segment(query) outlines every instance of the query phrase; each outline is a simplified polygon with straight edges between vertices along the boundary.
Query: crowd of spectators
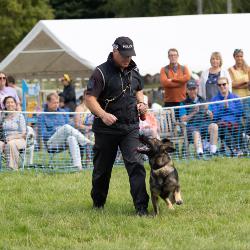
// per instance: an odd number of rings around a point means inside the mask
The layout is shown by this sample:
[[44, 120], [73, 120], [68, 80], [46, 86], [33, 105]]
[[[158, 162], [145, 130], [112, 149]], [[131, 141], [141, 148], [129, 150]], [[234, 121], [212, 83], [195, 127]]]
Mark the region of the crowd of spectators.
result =
[[[162, 68], [160, 72], [161, 87], [159, 87], [157, 95], [153, 105], [145, 98], [145, 103], [154, 110], [159, 110], [165, 107], [169, 108], [179, 106], [181, 108], [175, 108], [175, 119], [182, 124], [186, 123], [188, 143], [193, 143], [199, 158], [205, 158], [204, 139], [209, 145], [209, 156], [216, 156], [228, 147], [232, 156], [240, 158], [243, 154], [243, 133], [249, 132], [249, 102], [248, 98], [240, 100], [224, 101], [249, 96], [249, 87], [250, 70], [243, 57], [243, 49], [236, 49], [233, 54], [235, 65], [226, 70], [222, 69], [223, 61], [220, 52], [212, 52], [210, 59], [211, 67], [203, 71], [199, 77], [186, 67], [178, 64], [179, 54], [177, 49], [173, 48], [168, 51], [169, 64]], [[46, 147], [59, 147], [65, 144], [68, 148], [75, 166], [82, 170], [82, 160], [87, 151], [91, 151], [91, 147], [94, 143], [94, 134], [92, 130], [94, 115], [90, 113], [85, 104], [86, 90], [79, 99], [80, 105], [76, 107], [76, 98], [72, 80], [68, 74], [64, 74], [61, 79], [64, 88], [62, 92], [56, 88], [57, 94], [53, 93], [49, 94], [43, 108], [44, 113], [40, 114], [37, 121], [38, 133]], [[21, 111], [22, 97], [22, 89], [16, 85], [14, 77], [6, 76], [5, 72], [0, 72], [0, 110], [10, 111], [2, 113], [0, 120], [1, 127], [0, 142], [0, 155], [4, 152], [9, 166], [14, 169], [18, 169], [19, 150], [26, 147], [26, 122], [23, 114], [11, 111]], [[147, 111], [145, 120], [140, 122], [140, 132], [150, 137], [159, 139], [157, 119], [152, 112]], [[66, 114], [56, 114], [56, 112], [75, 112], [73, 117]], [[219, 138], [223, 147], [217, 148]], [[208, 106], [207, 102], [211, 102]]]
[[250, 96], [248, 86], [250, 74], [249, 68], [243, 57], [243, 49], [235, 49], [233, 56], [235, 60], [235, 65], [226, 70], [221, 69], [223, 63], [221, 54], [218, 52], [213, 52], [210, 59], [211, 67], [203, 71], [199, 80], [192, 80], [190, 74], [185, 66], [181, 66], [178, 62], [179, 55], [177, 50], [173, 48], [168, 51], [169, 64], [161, 69], [160, 78], [161, 84], [164, 88], [165, 96], [164, 94], [165, 107], [181, 105], [180, 106], [195, 104], [201, 104], [207, 102], [214, 102], [216, 104], [206, 105], [176, 109], [176, 116], [182, 123], [187, 122], [187, 131], [188, 141], [194, 143], [198, 156], [203, 158], [204, 154], [202, 146], [202, 139], [207, 140], [207, 134], [210, 134], [210, 155], [214, 156], [221, 152], [217, 148], [217, 139], [220, 138], [230, 150], [232, 156], [239, 157], [243, 156], [243, 141], [242, 137], [243, 131], [247, 132], [248, 128], [249, 98], [220, 103], [215, 102]]
[[[57, 89], [56, 91], [60, 94], [52, 93], [47, 96], [47, 100], [43, 107], [43, 113], [38, 115], [36, 126], [37, 135], [41, 140], [46, 149], [59, 149], [65, 147], [69, 149], [69, 152], [73, 161], [73, 166], [82, 169], [83, 152], [87, 153], [86, 147], [90, 151], [90, 146], [94, 145], [93, 134], [91, 131], [93, 120], [93, 114], [82, 114], [78, 112], [88, 112], [85, 105], [83, 96], [79, 99], [83, 101], [77, 108], [76, 105], [75, 91], [70, 78], [68, 74], [64, 74], [62, 78], [62, 83], [64, 87], [63, 93]], [[4, 152], [6, 163], [7, 161], [8, 166], [14, 170], [18, 170], [19, 153], [20, 149], [25, 149], [26, 146], [27, 124], [23, 114], [11, 111], [21, 111], [22, 89], [15, 85], [15, 78], [9, 75], [8, 78], [4, 72], [0, 72], [0, 109], [6, 112], [2, 112], [0, 118], [0, 158], [2, 158], [2, 152]], [[55, 114], [58, 112], [71, 112], [76, 111], [76, 116], [72, 116], [65, 114]], [[0, 161], [0, 169], [2, 166], [2, 161]]]

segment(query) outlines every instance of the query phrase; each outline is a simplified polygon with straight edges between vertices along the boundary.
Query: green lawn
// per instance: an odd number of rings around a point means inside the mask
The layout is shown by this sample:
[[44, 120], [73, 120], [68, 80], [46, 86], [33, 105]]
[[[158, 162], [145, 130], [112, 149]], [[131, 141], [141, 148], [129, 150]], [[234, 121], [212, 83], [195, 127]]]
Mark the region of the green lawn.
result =
[[[250, 170], [248, 158], [238, 159], [227, 159], [217, 158], [206, 162], [198, 161], [192, 161], [188, 163], [175, 163], [180, 178], [179, 182], [182, 188], [182, 198], [184, 203], [180, 206], [174, 205], [175, 211], [169, 211], [164, 202], [160, 200], [160, 216], [156, 218], [141, 218], [136, 216], [129, 190], [128, 178], [125, 168], [121, 167], [114, 168], [110, 185], [110, 190], [104, 211], [92, 211], [92, 201], [90, 197], [92, 171], [80, 171], [82, 172], [48, 174], [44, 172], [38, 173], [34, 170], [27, 170], [16, 172], [2, 172], [0, 176], [1, 180], [0, 193], [0, 249], [11, 249], [146, 249], [250, 249]], [[149, 167], [146, 163], [147, 175], [147, 188], [149, 176]], [[153, 213], [152, 205], [150, 200], [148, 212]]]

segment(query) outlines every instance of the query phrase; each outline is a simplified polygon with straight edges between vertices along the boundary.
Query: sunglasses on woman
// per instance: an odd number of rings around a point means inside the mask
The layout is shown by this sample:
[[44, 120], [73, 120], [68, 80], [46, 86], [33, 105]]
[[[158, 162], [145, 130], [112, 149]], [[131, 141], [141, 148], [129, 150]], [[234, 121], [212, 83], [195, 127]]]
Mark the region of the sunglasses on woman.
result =
[[218, 85], [218, 87], [224, 86], [228, 83], [224, 83], [220, 84], [216, 84]]
[[6, 80], [6, 77], [0, 77], [0, 80]]
[[236, 54], [238, 52], [243, 52], [243, 49], [235, 49]]

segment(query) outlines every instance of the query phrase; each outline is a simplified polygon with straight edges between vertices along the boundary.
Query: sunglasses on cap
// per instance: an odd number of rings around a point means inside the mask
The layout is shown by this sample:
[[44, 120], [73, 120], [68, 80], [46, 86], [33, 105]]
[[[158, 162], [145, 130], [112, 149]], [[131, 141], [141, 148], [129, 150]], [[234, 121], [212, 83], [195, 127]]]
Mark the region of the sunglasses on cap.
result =
[[238, 52], [243, 52], [243, 49], [236, 49], [233, 51], [237, 53]]
[[216, 84], [219, 86], [217, 87], [226, 86], [227, 83], [221, 83], [223, 84]]
[[6, 80], [6, 77], [0, 77], [0, 80]]

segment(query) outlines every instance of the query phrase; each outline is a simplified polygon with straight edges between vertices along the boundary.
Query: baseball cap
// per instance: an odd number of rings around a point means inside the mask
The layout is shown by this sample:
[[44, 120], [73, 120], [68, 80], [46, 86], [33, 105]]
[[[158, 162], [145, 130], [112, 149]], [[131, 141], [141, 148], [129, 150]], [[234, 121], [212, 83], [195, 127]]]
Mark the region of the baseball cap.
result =
[[191, 80], [187, 82], [187, 88], [189, 89], [194, 87], [197, 88], [198, 86], [195, 80]]
[[135, 56], [136, 56], [134, 49], [133, 41], [130, 38], [126, 37], [118, 37], [112, 45], [114, 49], [117, 49], [122, 57]]

